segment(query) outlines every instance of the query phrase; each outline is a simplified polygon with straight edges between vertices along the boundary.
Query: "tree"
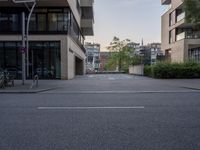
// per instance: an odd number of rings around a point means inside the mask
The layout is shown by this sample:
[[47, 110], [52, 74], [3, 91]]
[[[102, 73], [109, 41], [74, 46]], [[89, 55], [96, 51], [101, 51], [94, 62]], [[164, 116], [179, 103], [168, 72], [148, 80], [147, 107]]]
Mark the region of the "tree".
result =
[[[131, 63], [131, 58], [132, 60], [131, 54], [134, 49], [128, 46], [127, 44], [131, 42], [130, 41], [129, 39], [124, 39], [126, 40], [120, 41], [121, 40], [117, 37], [114, 37], [112, 41], [108, 47], [107, 47], [110, 51], [111, 52], [111, 56], [107, 65], [107, 69], [112, 70], [127, 71], [129, 66]], [[117, 68], [119, 69], [116, 69]]]
[[183, 0], [184, 12], [185, 10], [186, 16], [186, 20], [188, 23], [192, 23], [196, 29], [200, 29], [200, 0]]

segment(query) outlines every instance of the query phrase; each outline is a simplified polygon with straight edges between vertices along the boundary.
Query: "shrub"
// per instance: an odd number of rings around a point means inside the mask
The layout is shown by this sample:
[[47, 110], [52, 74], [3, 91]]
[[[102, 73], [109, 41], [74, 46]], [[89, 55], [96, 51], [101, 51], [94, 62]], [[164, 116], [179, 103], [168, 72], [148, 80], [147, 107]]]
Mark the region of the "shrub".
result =
[[150, 66], [145, 66], [144, 73], [145, 76], [147, 76], [160, 79], [175, 79], [192, 78], [200, 78], [200, 64], [198, 63], [193, 62], [179, 63], [160, 62], [159, 62], [157, 64]]
[[150, 66], [145, 66], [144, 69], [144, 75], [146, 76], [153, 77], [152, 74], [152, 67]]

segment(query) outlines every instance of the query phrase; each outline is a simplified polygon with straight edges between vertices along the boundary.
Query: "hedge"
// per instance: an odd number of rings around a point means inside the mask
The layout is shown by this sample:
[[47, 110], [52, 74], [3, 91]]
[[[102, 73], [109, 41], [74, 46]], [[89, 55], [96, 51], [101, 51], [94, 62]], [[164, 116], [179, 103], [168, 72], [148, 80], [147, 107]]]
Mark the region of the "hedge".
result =
[[158, 62], [157, 64], [150, 66], [145, 66], [144, 71], [144, 75], [147, 76], [159, 79], [186, 79], [191, 78], [189, 79], [196, 78], [200, 78], [200, 64], [198, 63], [193, 62], [179, 63], [174, 63], [162, 62]]

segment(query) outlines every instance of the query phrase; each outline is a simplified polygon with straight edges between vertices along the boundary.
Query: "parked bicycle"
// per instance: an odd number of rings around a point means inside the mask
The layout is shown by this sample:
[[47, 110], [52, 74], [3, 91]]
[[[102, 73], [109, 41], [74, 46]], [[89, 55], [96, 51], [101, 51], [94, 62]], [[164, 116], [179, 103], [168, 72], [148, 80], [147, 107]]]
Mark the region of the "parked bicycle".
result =
[[0, 73], [0, 88], [5, 88], [5, 87], [10, 85], [13, 86], [14, 86], [14, 76], [10, 75], [9, 72], [5, 71], [4, 71]]

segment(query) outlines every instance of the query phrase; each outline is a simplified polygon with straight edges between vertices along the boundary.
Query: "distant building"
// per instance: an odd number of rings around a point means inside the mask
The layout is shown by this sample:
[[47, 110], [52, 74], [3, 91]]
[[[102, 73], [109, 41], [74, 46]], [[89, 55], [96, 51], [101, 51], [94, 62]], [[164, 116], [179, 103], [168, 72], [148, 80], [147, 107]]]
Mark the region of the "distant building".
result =
[[106, 64], [108, 63], [109, 59], [111, 56], [111, 52], [100, 52], [100, 71], [105, 71], [106, 69]]
[[127, 44], [127, 46], [134, 49], [140, 46], [140, 43], [131, 42]]
[[86, 64], [86, 68], [87, 72], [90, 72], [99, 71], [100, 65], [100, 44], [92, 43], [87, 43], [85, 44], [87, 59]]
[[135, 51], [135, 55], [138, 55], [144, 58], [143, 63], [147, 65], [155, 64], [157, 62], [155, 61], [159, 59], [158, 58], [163, 56], [163, 54], [161, 50], [161, 43], [151, 43], [149, 44], [136, 47]]
[[152, 44], [148, 44], [148, 46], [151, 50], [151, 64], [155, 64], [156, 63], [156, 59], [157, 61], [158, 59], [163, 57], [164, 54], [163, 53], [161, 50], [161, 43], [150, 43]]

